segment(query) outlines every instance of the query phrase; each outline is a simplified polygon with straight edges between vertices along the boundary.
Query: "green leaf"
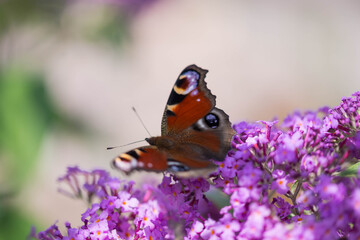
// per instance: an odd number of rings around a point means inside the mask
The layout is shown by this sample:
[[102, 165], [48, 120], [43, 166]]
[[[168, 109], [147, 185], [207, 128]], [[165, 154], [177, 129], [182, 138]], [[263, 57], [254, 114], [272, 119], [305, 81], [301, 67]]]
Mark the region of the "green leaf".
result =
[[215, 188], [205, 193], [205, 195], [206, 197], [215, 204], [216, 207], [220, 209], [228, 205], [229, 205], [230, 197], [218, 189], [215, 189]]
[[299, 184], [299, 180], [296, 180], [294, 183], [294, 185], [293, 183], [290, 189], [291, 193], [294, 194], [295, 194], [296, 189]]
[[345, 170], [339, 173], [338, 176], [345, 177], [352, 177], [357, 176], [358, 170], [360, 166], [360, 162], [356, 163], [352, 165]]

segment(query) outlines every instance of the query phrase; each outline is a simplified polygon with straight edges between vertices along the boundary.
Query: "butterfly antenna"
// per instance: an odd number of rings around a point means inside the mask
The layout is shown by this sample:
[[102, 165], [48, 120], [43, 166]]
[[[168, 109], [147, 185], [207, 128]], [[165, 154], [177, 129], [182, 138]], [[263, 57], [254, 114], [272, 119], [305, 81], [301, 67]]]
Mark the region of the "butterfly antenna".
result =
[[123, 145], [116, 146], [108, 147], [105, 149], [109, 150], [120, 147], [122, 147], [137, 143], [144, 141], [146, 140], [141, 140], [133, 142]]
[[137, 112], [135, 108], [136, 107], [132, 107], [132, 109], [140, 121], [144, 128], [146, 130], [150, 137], [151, 137], [151, 136], [150, 132], [149, 132], [141, 118]]

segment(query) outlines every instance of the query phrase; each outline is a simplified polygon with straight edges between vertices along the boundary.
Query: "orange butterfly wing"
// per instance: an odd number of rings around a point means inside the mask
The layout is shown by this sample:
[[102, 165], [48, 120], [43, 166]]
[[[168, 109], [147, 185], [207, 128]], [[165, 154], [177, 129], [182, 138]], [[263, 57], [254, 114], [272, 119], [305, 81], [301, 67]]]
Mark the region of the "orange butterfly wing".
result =
[[196, 122], [203, 117], [213, 109], [215, 105], [215, 97], [206, 86], [204, 79], [208, 71], [200, 68], [195, 65], [190, 65], [184, 69], [178, 78], [169, 97], [163, 116], [161, 129], [162, 135], [167, 135], [180, 132], [191, 126]]
[[193, 161], [206, 161], [213, 159], [220, 161], [224, 160], [226, 154], [230, 149], [230, 145], [232, 137], [235, 133], [231, 126], [228, 115], [223, 111], [215, 107], [216, 102], [216, 98], [206, 86], [205, 78], [208, 71], [200, 68], [195, 65], [190, 65], [183, 70], [175, 83], [164, 111], [162, 122], [162, 136], [167, 136], [171, 137], [180, 144], [187, 143], [191, 145], [184, 154], [186, 155], [189, 151], [195, 150], [198, 154], [193, 156]]
[[145, 146], [143, 147], [137, 148], [122, 154], [115, 158], [113, 162], [114, 167], [119, 169], [127, 173], [137, 169], [141, 169], [155, 171], [165, 171], [168, 167], [166, 154], [158, 149], [157, 147], [153, 146]]

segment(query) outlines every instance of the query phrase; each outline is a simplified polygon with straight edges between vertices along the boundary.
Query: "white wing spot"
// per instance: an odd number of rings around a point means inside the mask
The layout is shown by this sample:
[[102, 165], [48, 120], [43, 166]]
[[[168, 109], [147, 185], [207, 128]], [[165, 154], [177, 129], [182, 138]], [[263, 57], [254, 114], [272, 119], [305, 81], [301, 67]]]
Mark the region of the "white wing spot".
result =
[[116, 158], [115, 161], [115, 165], [117, 168], [126, 172], [130, 172], [132, 169], [131, 163], [123, 161], [119, 158]]
[[199, 91], [197, 89], [193, 90], [190, 94], [191, 96], [195, 96], [198, 95]]

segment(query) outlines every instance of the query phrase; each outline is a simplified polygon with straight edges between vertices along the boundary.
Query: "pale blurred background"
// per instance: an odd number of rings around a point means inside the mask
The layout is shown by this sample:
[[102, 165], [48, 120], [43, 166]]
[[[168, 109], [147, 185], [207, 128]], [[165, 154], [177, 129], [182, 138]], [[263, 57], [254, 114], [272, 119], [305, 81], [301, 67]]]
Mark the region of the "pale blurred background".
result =
[[[57, 192], [57, 178], [65, 173], [66, 167], [76, 165], [88, 170], [97, 167], [111, 171], [114, 176], [125, 177], [110, 168], [110, 161], [116, 155], [132, 148], [132, 146], [106, 151], [107, 146], [119, 145], [146, 138], [147, 134], [130, 107], [135, 106], [152, 135], [159, 135], [162, 112], [176, 78], [183, 68], [194, 63], [209, 70], [206, 81], [213, 94], [217, 95], [217, 105], [229, 114], [232, 122], [281, 119], [294, 110], [315, 110], [325, 105], [336, 106], [343, 96], [349, 96], [360, 88], [360, 1], [286, 1], [246, 1], [232, 0], [224, 1], [206, 0], [200, 1], [128, 0], [88, 1], [6, 0], [0, 2], [0, 239], [22, 239], [28, 234], [31, 224], [42, 230], [57, 221], [61, 226], [66, 221], [71, 221], [75, 227], [80, 223], [80, 215], [87, 207], [84, 202], [67, 198]], [[149, 173], [140, 173], [130, 176], [138, 179], [149, 178]]]

